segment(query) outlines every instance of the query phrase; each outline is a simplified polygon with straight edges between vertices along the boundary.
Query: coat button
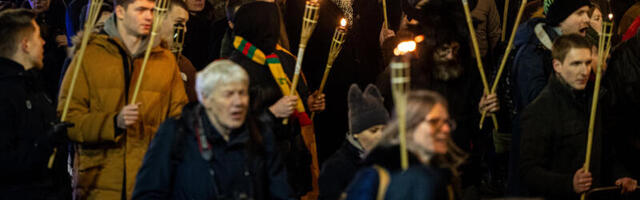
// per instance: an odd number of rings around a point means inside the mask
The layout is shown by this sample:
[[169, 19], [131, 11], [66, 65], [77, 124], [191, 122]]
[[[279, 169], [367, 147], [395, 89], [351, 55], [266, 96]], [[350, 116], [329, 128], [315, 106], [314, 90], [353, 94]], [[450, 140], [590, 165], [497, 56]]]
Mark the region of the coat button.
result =
[[26, 108], [30, 110], [32, 107], [31, 101], [30, 100], [26, 100], [25, 105], [26, 103]]
[[215, 174], [214, 170], [210, 169], [209, 172], [211, 176], [214, 176]]
[[245, 171], [244, 174], [245, 176], [249, 176], [251, 174], [247, 171]]

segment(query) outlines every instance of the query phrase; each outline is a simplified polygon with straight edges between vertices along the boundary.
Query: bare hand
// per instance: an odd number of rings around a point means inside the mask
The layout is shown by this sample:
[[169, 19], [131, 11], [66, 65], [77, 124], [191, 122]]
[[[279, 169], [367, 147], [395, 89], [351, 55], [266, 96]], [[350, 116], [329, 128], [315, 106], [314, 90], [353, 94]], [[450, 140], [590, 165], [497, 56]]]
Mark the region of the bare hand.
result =
[[273, 105], [269, 107], [269, 110], [278, 118], [286, 118], [290, 116], [293, 112], [296, 106], [297, 102], [297, 96], [284, 96]]
[[582, 193], [590, 189], [590, 187], [592, 184], [592, 176], [590, 172], [586, 172], [583, 167], [582, 169], [577, 170], [573, 178], [573, 188], [576, 193]]
[[66, 46], [68, 45], [67, 41], [67, 37], [64, 35], [57, 35], [55, 38], [55, 40], [59, 48], [60, 47]]
[[139, 117], [139, 108], [141, 104], [137, 103], [138, 104], [130, 104], [123, 107], [120, 112], [117, 116], [117, 124], [118, 128], [125, 129], [130, 126], [134, 124], [138, 121]]
[[385, 41], [390, 38], [395, 36], [395, 32], [393, 30], [387, 29], [383, 26], [381, 30], [379, 38], [380, 42], [380, 47], [382, 47]]
[[326, 103], [325, 105], [325, 94], [321, 93], [318, 92], [320, 91], [315, 91], [307, 100], [307, 104], [309, 107], [310, 112], [323, 111], [325, 110]]
[[499, 111], [500, 108], [499, 101], [496, 94], [495, 93], [493, 94], [484, 94], [479, 103], [479, 109], [480, 113], [493, 113]]
[[626, 177], [618, 179], [615, 183], [616, 185], [621, 187], [622, 189], [621, 194], [622, 194], [635, 191], [637, 187], [637, 180], [627, 177]]

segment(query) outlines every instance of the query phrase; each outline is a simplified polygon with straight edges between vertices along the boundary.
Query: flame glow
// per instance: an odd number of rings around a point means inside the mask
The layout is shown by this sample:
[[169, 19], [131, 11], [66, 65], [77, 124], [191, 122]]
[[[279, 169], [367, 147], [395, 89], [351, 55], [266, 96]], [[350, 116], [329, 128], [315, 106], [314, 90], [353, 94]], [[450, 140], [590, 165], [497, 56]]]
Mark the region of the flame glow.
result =
[[407, 53], [415, 51], [416, 47], [416, 42], [414, 41], [404, 41], [400, 43], [399, 43], [395, 50], [394, 48], [394, 53], [396, 56], [403, 55]]
[[424, 41], [424, 35], [419, 35], [415, 37], [414, 40], [416, 43], [420, 43]]
[[611, 12], [608, 16], [608, 17], [610, 21], [613, 20], [613, 15]]
[[344, 18], [343, 17], [340, 21], [340, 26], [342, 27], [346, 27], [347, 23], [346, 19]]

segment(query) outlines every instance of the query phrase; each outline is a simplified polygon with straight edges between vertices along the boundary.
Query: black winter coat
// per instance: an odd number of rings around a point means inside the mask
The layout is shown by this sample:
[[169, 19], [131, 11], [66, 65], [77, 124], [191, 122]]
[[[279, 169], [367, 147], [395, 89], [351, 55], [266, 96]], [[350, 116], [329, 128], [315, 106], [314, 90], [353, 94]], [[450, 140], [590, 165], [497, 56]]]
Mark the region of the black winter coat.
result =
[[[169, 119], [162, 124], [150, 145], [137, 176], [133, 199], [287, 199], [290, 192], [286, 179], [286, 172], [281, 162], [281, 157], [275, 146], [273, 133], [268, 127], [253, 120], [249, 117], [242, 127], [231, 132], [228, 142], [224, 140], [210, 123], [203, 107], [196, 103], [192, 103], [185, 106], [181, 119]], [[211, 159], [207, 163], [199, 149], [201, 148], [196, 130], [203, 131], [212, 149]], [[202, 122], [202, 126], [194, 126], [198, 121]]]
[[[520, 175], [529, 192], [536, 196], [542, 196], [547, 199], [577, 199], [578, 195], [573, 191], [573, 176], [578, 169], [582, 168], [585, 160], [587, 137], [587, 131], [589, 120], [592, 89], [588, 88], [582, 91], [574, 90], [556, 75], [552, 75], [547, 85], [533, 102], [526, 107], [522, 114], [522, 135], [520, 157]], [[601, 128], [600, 115], [597, 114], [593, 142], [590, 170], [594, 179], [592, 188], [602, 186], [601, 166], [603, 152], [602, 145], [603, 132]]]
[[[298, 120], [289, 120], [289, 125], [283, 125], [282, 120], [275, 117], [267, 108], [274, 104], [283, 96], [281, 91], [267, 65], [260, 65], [254, 62], [238, 51], [234, 51], [229, 59], [237, 63], [241, 66], [248, 72], [250, 79], [250, 110], [253, 115], [260, 116], [260, 120], [268, 124], [272, 128], [278, 148], [283, 155], [289, 177], [288, 178], [296, 196], [301, 196], [311, 190], [311, 172], [308, 167], [311, 163], [311, 155], [304, 143], [301, 133], [301, 129]], [[293, 76], [295, 59], [289, 55], [281, 51], [275, 51], [279, 58], [284, 71], [291, 81]], [[298, 93], [302, 99], [303, 104], [308, 99], [308, 92], [301, 76], [297, 89]]]
[[[56, 120], [56, 114], [53, 100], [46, 95], [33, 71], [25, 71], [22, 65], [5, 58], [0, 58], [0, 98], [0, 145], [0, 192], [1, 197], [11, 199], [44, 199], [48, 197], [55, 199], [70, 199], [70, 180], [66, 168], [66, 145], [62, 143], [58, 144], [53, 142], [48, 132], [51, 126]], [[52, 169], [47, 168], [49, 157], [53, 152], [54, 147], [58, 147], [58, 152]]]
[[360, 151], [346, 140], [341, 147], [330, 157], [324, 162], [318, 179], [319, 191], [319, 195], [318, 199], [324, 199], [331, 200], [338, 199], [342, 193], [347, 187], [353, 178], [359, 168], [359, 165], [362, 160], [360, 156]]

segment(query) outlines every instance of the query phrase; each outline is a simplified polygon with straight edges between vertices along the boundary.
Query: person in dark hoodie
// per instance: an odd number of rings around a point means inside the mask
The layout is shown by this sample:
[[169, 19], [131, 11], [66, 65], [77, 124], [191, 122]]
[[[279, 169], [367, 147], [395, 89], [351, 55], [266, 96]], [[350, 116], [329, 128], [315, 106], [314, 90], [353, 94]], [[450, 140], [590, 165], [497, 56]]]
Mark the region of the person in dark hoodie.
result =
[[275, 145], [274, 136], [267, 124], [260, 123], [255, 115], [249, 114], [249, 76], [243, 68], [227, 59], [214, 62], [197, 74], [196, 87], [199, 102], [189, 104], [185, 107], [181, 117], [169, 119], [161, 125], [144, 158], [143, 164], [137, 176], [133, 199], [288, 199], [290, 190], [286, 178], [286, 172], [281, 162], [279, 153]]
[[349, 121], [350, 129], [346, 136], [346, 140], [341, 147], [330, 157], [323, 163], [318, 182], [320, 191], [319, 195], [319, 199], [339, 199], [340, 195], [348, 185], [359, 168], [360, 163], [364, 157], [364, 153], [372, 150], [375, 145], [380, 139], [382, 134], [382, 130], [389, 119], [389, 114], [384, 107], [383, 98], [378, 89], [372, 84], [368, 85], [363, 93], [356, 84], [352, 84], [349, 93], [348, 103], [349, 107]]
[[[0, 68], [0, 93], [4, 94], [0, 98], [0, 161], [0, 192], [0, 197], [8, 199], [71, 199], [71, 188], [69, 175], [66, 171], [66, 127], [70, 124], [56, 123], [55, 105], [52, 99], [45, 93], [40, 81], [34, 77], [34, 70], [43, 68], [43, 49], [44, 41], [40, 35], [40, 26], [35, 22], [36, 15], [31, 11], [23, 9], [10, 9], [0, 12]], [[55, 155], [54, 163], [49, 163], [51, 154]]]
[[[451, 140], [450, 134], [455, 128], [455, 122], [449, 117], [446, 100], [437, 93], [424, 90], [411, 91], [408, 97], [406, 119], [406, 137], [407, 143], [406, 147], [409, 155], [409, 167], [405, 171], [401, 168], [399, 156], [400, 152], [399, 144], [398, 125], [397, 119], [391, 122], [384, 129], [382, 137], [372, 151], [368, 152], [363, 166], [368, 166], [359, 170], [352, 182], [345, 191], [346, 199], [383, 199], [452, 199], [461, 198], [459, 181], [456, 168], [461, 164], [465, 156]], [[383, 187], [386, 191], [378, 189]]]
[[[271, 125], [276, 136], [276, 142], [283, 153], [289, 176], [289, 181], [293, 188], [295, 196], [301, 196], [307, 193], [311, 188], [311, 173], [309, 167], [311, 163], [311, 157], [302, 137], [300, 128], [311, 124], [307, 111], [324, 111], [324, 95], [316, 93], [309, 94], [302, 75], [296, 89], [298, 94], [289, 95], [291, 81], [294, 72], [295, 58], [284, 50], [277, 48], [280, 27], [276, 5], [268, 2], [252, 2], [242, 6], [236, 11], [233, 31], [234, 35], [233, 42], [235, 50], [231, 55], [229, 59], [239, 64], [248, 72], [250, 79], [251, 113], [260, 116], [267, 116], [260, 119]], [[289, 119], [289, 123], [284, 126], [283, 119]]]
[[[589, 26], [590, 19], [588, 15], [590, 2], [586, 0], [557, 0], [549, 4], [545, 3], [546, 18], [533, 18], [521, 25], [516, 33], [514, 44], [515, 50], [511, 52], [514, 56], [512, 66], [510, 70], [512, 95], [515, 113], [512, 126], [513, 129], [511, 141], [516, 141], [520, 141], [520, 113], [529, 103], [535, 99], [545, 86], [549, 78], [553, 71], [552, 66], [552, 57], [551, 55], [552, 43], [559, 35], [576, 33], [585, 36]], [[517, 165], [519, 149], [518, 142], [514, 142], [515, 145], [511, 145], [509, 163], [510, 161], [508, 188], [510, 194], [517, 195], [522, 193], [517, 174]]]

